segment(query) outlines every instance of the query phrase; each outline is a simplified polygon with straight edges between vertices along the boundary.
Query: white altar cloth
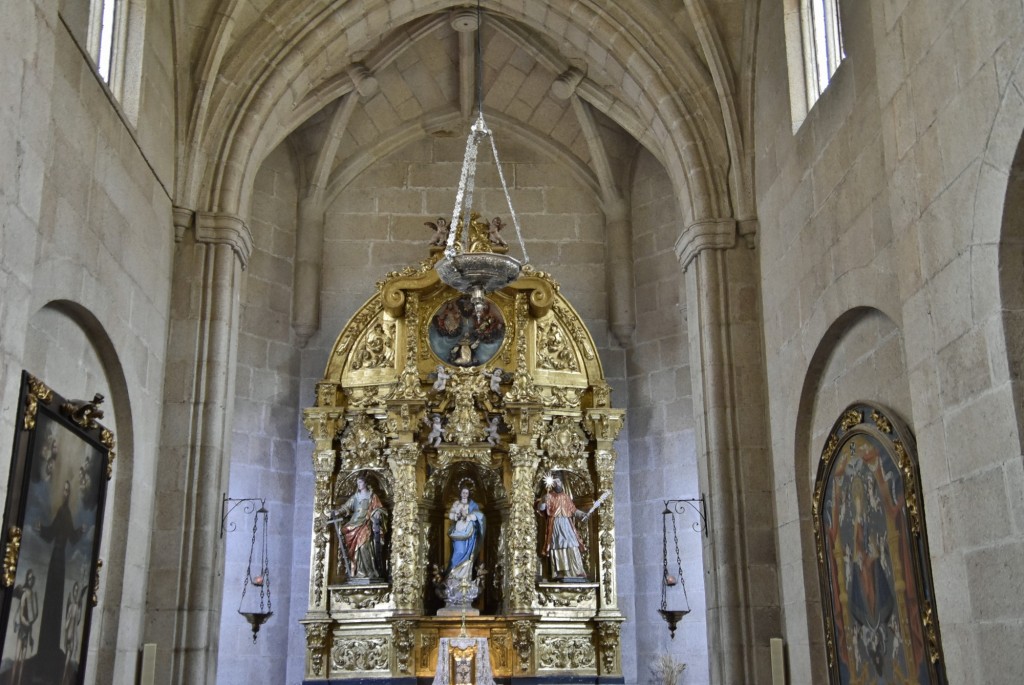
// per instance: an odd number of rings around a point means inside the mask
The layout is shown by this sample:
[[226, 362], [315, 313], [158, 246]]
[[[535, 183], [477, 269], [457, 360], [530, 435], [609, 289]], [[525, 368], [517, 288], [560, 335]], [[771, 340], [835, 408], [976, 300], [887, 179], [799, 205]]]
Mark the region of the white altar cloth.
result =
[[475, 679], [476, 685], [494, 685], [494, 681], [489, 652], [488, 639], [483, 637], [441, 637], [439, 646], [437, 666], [433, 685], [452, 685], [452, 675], [450, 671], [449, 644], [458, 649], [466, 649], [476, 644], [475, 669]]

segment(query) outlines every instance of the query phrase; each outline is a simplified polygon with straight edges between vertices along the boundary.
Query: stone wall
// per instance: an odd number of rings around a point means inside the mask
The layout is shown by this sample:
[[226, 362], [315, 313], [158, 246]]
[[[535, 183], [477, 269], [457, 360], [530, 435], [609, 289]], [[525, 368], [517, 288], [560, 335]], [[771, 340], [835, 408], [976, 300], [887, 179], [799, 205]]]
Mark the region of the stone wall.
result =
[[[159, 424], [167, 340], [167, 319], [173, 234], [168, 189], [169, 175], [154, 171], [153, 159], [171, 160], [167, 140], [148, 147], [138, 135], [149, 123], [130, 128], [57, 15], [57, 1], [46, 0], [11, 4], [0, 28], [0, 58], [5, 105], [0, 110], [0, 362], [0, 402], [5, 418], [0, 424], [0, 444], [11, 445], [20, 371], [27, 367], [67, 397], [84, 397], [98, 391], [107, 395], [106, 423], [117, 428], [118, 453], [104, 533], [103, 600], [94, 612], [88, 669], [95, 682], [128, 682], [134, 678], [138, 647], [142, 642]], [[169, 63], [169, 22], [162, 9], [156, 9], [147, 58]], [[168, 108], [174, 90], [166, 75], [152, 71], [148, 107]], [[0, 459], [0, 488], [6, 492], [9, 452], [3, 449]]]
[[[286, 146], [280, 146], [266, 160], [257, 176], [250, 224], [255, 243], [242, 287], [231, 460], [228, 496], [238, 498], [258, 497], [265, 499], [268, 512], [268, 557], [271, 573], [271, 596], [275, 615], [262, 629], [254, 646], [250, 627], [237, 612], [252, 541], [253, 516], [240, 506], [229, 519], [234, 531], [225, 536], [225, 562], [218, 664], [218, 683], [287, 682], [281, 648], [300, 627], [290, 620], [292, 604], [305, 608], [305, 596], [293, 596], [292, 587], [304, 587], [305, 577], [294, 578], [292, 558], [294, 541], [292, 536], [296, 470], [308, 469], [308, 456], [296, 452], [296, 425], [301, 423], [298, 389], [299, 354], [291, 328], [292, 288], [296, 225], [297, 189], [293, 161]], [[247, 587], [247, 599], [257, 588]]]
[[840, 2], [847, 58], [798, 131], [793, 134], [785, 87], [786, 47], [781, 3], [762, 3], [757, 68], [757, 177], [765, 341], [786, 631], [792, 682], [822, 682], [825, 672], [820, 611], [814, 602], [818, 580], [807, 528], [811, 471], [826, 418], [856, 398], [894, 403], [917, 436], [938, 608], [950, 681], [1019, 682], [1023, 671], [1001, 646], [1024, 638], [1024, 611], [991, 598], [1019, 597], [1019, 583], [1006, 570], [1024, 561], [1021, 451], [1000, 308], [998, 243], [1011, 162], [1024, 122], [1018, 83], [1023, 26], [1020, 3], [1001, 0], [941, 3], [906, 0], [898, 2]]
[[[663, 574], [662, 524], [663, 500], [699, 497], [686, 310], [682, 271], [673, 249], [681, 215], [666, 173], [652, 155], [643, 150], [636, 162], [631, 190], [633, 242], [637, 326], [628, 356], [630, 453], [629, 489], [632, 501], [633, 537], [630, 543], [634, 572], [632, 606], [629, 617], [636, 631], [637, 682], [647, 681], [648, 667], [662, 652], [688, 664], [684, 682], [707, 682], [708, 672], [701, 534], [691, 528], [698, 517], [686, 504], [683, 515], [676, 517], [686, 590], [692, 612], [679, 625], [675, 639], [671, 639], [665, 622], [659, 614]], [[670, 523], [666, 524], [670, 575], [679, 576]], [[668, 601], [669, 608], [683, 608], [680, 587], [674, 588]]]

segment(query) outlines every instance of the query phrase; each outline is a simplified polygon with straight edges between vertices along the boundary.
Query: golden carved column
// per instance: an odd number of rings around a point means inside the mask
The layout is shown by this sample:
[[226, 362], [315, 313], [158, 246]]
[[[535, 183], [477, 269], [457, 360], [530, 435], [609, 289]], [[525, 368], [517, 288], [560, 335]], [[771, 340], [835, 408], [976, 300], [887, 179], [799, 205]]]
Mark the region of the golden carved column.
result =
[[[304, 423], [314, 444], [314, 450], [312, 455], [314, 475], [314, 506], [312, 528], [312, 541], [310, 565], [310, 597], [307, 618], [322, 617], [326, 618], [328, 613], [327, 594], [329, 547], [330, 535], [326, 522], [330, 515], [331, 479], [336, 467], [338, 455], [333, 446], [334, 439], [341, 427], [342, 413], [339, 408], [318, 407], [304, 411]], [[322, 382], [319, 386], [330, 385]], [[318, 396], [322, 392], [318, 386]]]
[[[614, 479], [617, 454], [613, 444], [623, 425], [624, 411], [607, 408], [588, 409], [585, 414], [584, 425], [595, 444], [594, 459], [598, 492], [603, 493], [611, 493], [614, 489]], [[615, 498], [611, 494], [596, 513], [598, 521], [598, 550], [600, 563], [599, 580], [602, 589], [599, 595], [599, 605], [601, 615], [611, 611], [617, 615], [617, 597], [615, 539]]]
[[420, 556], [422, 537], [419, 509], [420, 493], [416, 478], [416, 467], [421, 455], [421, 446], [412, 442], [394, 446], [388, 463], [394, 480], [394, 502], [392, 541], [392, 586], [397, 614], [420, 614], [423, 610], [423, 572]]
[[534, 601], [534, 592], [536, 561], [537, 534], [533, 503], [534, 497], [533, 486], [539, 460], [536, 449], [529, 445], [510, 445], [509, 457], [512, 468], [511, 507], [509, 518], [511, 534], [508, 538], [509, 566], [506, 573], [506, 596], [510, 613], [528, 613]]

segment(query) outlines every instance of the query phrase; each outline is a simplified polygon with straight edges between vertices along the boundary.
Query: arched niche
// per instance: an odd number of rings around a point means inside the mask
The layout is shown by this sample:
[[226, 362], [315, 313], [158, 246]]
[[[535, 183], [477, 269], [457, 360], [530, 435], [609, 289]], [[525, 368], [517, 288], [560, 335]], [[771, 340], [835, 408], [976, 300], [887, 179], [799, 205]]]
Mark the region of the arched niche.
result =
[[141, 626], [141, 613], [123, 610], [123, 606], [138, 604], [125, 601], [126, 574], [131, 572], [127, 561], [134, 461], [133, 418], [128, 386], [117, 350], [99, 319], [83, 305], [69, 300], [54, 300], [42, 307], [30, 318], [24, 365], [32, 373], [66, 397], [89, 397], [98, 392], [105, 396], [103, 424], [115, 434], [117, 457], [107, 491], [100, 555], [104, 565], [100, 574], [99, 603], [94, 613], [87, 663], [88, 677], [98, 682], [112, 681], [114, 673], [125, 671], [124, 666], [115, 664], [118, 653], [134, 653], [137, 646], [132, 638]]
[[814, 682], [828, 682], [826, 639], [821, 618], [823, 609], [818, 575], [812, 514], [812, 497], [823, 445], [833, 422], [844, 406], [862, 397], [873, 397], [911, 417], [909, 385], [904, 358], [904, 341], [900, 328], [886, 313], [873, 307], [861, 305], [851, 307], [837, 316], [825, 330], [809, 362], [800, 397], [796, 419], [794, 470], [795, 520], [779, 520], [785, 542], [780, 560], [781, 571], [790, 577], [803, 578], [796, 598], [785, 596], [787, 640], [792, 644], [806, 645], [809, 662], [793, 664], [793, 668]]

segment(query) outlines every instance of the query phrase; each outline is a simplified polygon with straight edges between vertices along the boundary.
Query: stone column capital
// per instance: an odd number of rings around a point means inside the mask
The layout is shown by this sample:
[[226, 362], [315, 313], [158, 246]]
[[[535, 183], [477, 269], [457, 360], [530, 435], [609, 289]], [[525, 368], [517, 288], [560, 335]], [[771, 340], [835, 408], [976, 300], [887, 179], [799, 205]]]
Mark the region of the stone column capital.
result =
[[195, 212], [195, 235], [197, 243], [224, 244], [230, 246], [236, 254], [244, 270], [253, 249], [253, 239], [250, 231], [244, 221], [239, 217], [233, 214], [199, 211]]
[[685, 227], [675, 242], [675, 253], [683, 269], [687, 269], [689, 265], [700, 252], [710, 249], [730, 249], [736, 246], [738, 233], [738, 224], [735, 218], [722, 218], [700, 219]]

